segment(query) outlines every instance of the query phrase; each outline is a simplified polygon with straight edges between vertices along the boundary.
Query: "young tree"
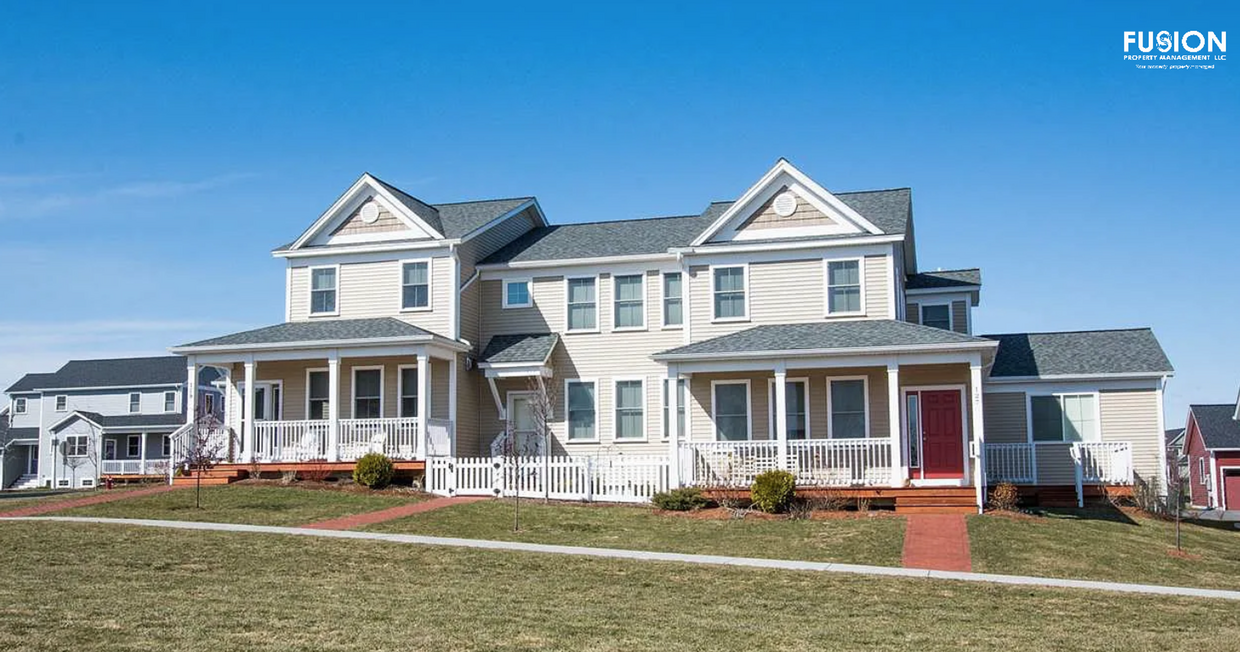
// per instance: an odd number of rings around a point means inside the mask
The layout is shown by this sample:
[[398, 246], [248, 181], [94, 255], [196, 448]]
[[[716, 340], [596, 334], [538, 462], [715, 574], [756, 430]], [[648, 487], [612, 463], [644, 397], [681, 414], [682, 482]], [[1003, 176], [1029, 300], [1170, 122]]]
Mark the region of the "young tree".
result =
[[201, 481], [203, 474], [214, 466], [226, 452], [228, 441], [222, 423], [211, 414], [204, 414], [196, 419], [194, 426], [185, 433], [185, 445], [181, 453], [180, 465], [194, 474], [196, 487], [195, 496], [196, 508], [201, 508]]
[[[505, 487], [509, 488], [514, 499], [514, 531], [520, 531], [520, 510], [521, 488], [526, 476], [539, 477], [543, 485], [544, 501], [548, 494], [549, 466], [551, 445], [551, 427], [556, 401], [555, 387], [546, 384], [540, 376], [528, 380], [529, 392], [524, 415], [508, 414], [502, 441], [503, 468]], [[537, 457], [541, 468], [529, 468], [528, 460], [532, 457]]]

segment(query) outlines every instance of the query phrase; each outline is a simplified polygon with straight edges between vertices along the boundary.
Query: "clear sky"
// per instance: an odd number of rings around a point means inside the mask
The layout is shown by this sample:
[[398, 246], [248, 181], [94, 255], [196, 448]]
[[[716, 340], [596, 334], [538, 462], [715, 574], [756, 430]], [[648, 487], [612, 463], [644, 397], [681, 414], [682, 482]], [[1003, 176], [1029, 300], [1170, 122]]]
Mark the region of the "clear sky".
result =
[[1206, 71], [1140, 70], [1122, 59], [1124, 30], [1228, 31], [1239, 51], [1240, 12], [1233, 3], [1032, 3], [1022, 8], [1003, 3], [611, 3], [450, 3], [452, 8], [346, 3], [92, 3], [73, 6], [8, 2], [0, 28], [0, 384], [29, 371], [52, 371], [70, 357], [164, 353], [166, 346], [283, 320], [283, 266], [268, 251], [299, 233], [365, 170], [431, 202], [536, 195], [553, 223], [697, 213], [710, 201], [735, 198], [783, 155], [832, 191], [912, 186], [921, 268], [982, 267], [985, 285], [975, 324], [980, 333], [1152, 326], [1178, 371], [1168, 391], [1168, 425], [1182, 424], [1187, 402], [1232, 402], [1240, 385], [1240, 297], [1236, 289], [1240, 194], [1240, 51]]

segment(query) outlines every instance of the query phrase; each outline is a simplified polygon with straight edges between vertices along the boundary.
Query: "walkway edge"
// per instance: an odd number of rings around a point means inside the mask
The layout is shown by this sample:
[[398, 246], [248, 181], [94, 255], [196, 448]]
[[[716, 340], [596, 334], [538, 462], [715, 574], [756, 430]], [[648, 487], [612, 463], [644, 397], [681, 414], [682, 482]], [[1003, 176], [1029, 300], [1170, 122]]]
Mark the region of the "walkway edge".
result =
[[1240, 591], [1036, 577], [860, 565], [834, 563], [673, 553], [441, 537], [389, 533], [201, 522], [56, 516], [3, 518], [0, 521], [45, 521], [124, 525], [190, 530], [263, 533], [381, 541], [397, 543], [555, 554], [602, 558], [759, 568], [950, 580], [1035, 587], [1081, 589], [1126, 593], [1235, 600], [1240, 602]]

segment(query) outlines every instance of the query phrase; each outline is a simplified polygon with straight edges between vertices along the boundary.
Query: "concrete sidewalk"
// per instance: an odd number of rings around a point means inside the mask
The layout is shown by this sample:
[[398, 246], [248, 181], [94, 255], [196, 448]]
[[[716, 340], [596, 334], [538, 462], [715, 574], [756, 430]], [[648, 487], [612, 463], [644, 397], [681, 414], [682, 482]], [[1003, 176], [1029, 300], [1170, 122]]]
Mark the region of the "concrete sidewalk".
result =
[[175, 529], [311, 536], [333, 538], [371, 540], [397, 543], [567, 555], [600, 558], [775, 569], [780, 570], [830, 572], [882, 576], [955, 580], [959, 581], [1037, 587], [1098, 590], [1125, 593], [1222, 599], [1240, 601], [1240, 591], [1032, 577], [832, 563], [690, 554], [569, 546], [339, 530], [197, 522], [55, 516], [7, 518], [1, 520], [69, 522], [154, 527]]

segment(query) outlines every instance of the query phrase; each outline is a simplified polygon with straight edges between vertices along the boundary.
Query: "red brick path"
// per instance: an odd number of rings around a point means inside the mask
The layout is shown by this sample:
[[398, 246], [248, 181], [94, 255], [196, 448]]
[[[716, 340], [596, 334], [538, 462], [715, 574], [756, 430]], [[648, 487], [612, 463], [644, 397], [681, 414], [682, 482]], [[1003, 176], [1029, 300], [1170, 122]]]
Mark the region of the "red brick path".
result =
[[[150, 495], [182, 488], [163, 484], [150, 488], [123, 491], [117, 490], [110, 491], [102, 490], [92, 495], [78, 499], [54, 500], [48, 502], [32, 504], [5, 512], [0, 512], [0, 518], [7, 517], [15, 517], [36, 516], [42, 514], [102, 503]], [[3, 508], [3, 501], [0, 501], [0, 508]]]
[[317, 529], [336, 530], [347, 530], [417, 514], [455, 505], [489, 499], [485, 497], [452, 497], [450, 498], [435, 498], [430, 500], [403, 505], [381, 510], [326, 520], [308, 524], [302, 527]]
[[910, 515], [907, 519], [902, 558], [902, 565], [907, 568], [915, 568], [948, 571], [971, 571], [971, 557], [966, 522], [963, 515]]

